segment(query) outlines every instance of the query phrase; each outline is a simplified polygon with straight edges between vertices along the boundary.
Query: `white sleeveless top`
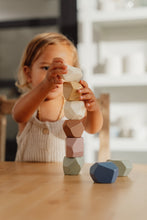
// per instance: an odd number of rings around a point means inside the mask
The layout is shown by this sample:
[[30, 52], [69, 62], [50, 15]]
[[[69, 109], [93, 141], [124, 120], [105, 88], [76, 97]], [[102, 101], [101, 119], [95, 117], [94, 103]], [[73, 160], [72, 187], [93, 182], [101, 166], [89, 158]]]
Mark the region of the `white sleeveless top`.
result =
[[65, 139], [66, 137], [62, 127], [64, 122], [66, 119], [65, 117], [55, 122], [43, 122], [39, 121], [35, 115], [34, 115], [26, 125], [24, 129], [21, 134], [16, 136], [17, 144], [17, 150], [16, 157], [15, 161], [20, 161], [41, 162], [52, 162], [63, 161], [63, 159], [65, 155]]

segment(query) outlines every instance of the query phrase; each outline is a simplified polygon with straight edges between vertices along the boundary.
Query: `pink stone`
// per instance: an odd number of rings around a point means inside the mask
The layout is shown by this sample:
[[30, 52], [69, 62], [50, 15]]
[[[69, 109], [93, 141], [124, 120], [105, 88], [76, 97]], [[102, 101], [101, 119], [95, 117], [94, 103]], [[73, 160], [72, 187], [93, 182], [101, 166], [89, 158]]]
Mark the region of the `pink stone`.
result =
[[66, 157], [82, 157], [84, 154], [84, 140], [81, 136], [80, 138], [66, 138]]

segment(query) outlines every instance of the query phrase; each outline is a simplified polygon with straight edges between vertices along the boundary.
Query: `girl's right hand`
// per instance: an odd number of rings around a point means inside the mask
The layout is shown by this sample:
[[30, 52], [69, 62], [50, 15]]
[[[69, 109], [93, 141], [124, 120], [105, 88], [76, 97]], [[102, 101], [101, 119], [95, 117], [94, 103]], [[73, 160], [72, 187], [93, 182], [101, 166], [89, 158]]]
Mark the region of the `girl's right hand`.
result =
[[54, 58], [51, 64], [47, 73], [46, 78], [48, 81], [50, 85], [50, 88], [52, 88], [56, 87], [57, 84], [63, 84], [63, 81], [62, 74], [66, 74], [67, 72], [67, 67], [64, 63], [64, 60], [61, 58]]

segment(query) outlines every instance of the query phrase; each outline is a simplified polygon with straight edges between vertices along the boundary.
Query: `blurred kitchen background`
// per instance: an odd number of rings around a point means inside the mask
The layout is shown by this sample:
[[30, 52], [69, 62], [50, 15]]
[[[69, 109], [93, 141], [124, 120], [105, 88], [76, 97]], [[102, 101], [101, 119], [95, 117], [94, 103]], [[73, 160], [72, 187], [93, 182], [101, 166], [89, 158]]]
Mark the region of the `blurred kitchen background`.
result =
[[[134, 162], [147, 163], [147, 0], [70, 0], [10, 0], [0, 0], [0, 94], [5, 94], [9, 98], [19, 97], [15, 84], [17, 70], [22, 53], [25, 47], [34, 35], [43, 32], [55, 31], [64, 33], [67, 36], [74, 42], [78, 50], [81, 67], [83, 71], [84, 78], [95, 93], [97, 99], [101, 93], [110, 93], [110, 139], [111, 157], [114, 159], [128, 159]], [[14, 160], [16, 151], [16, 143], [15, 139], [17, 131], [17, 125], [9, 115], [8, 119], [6, 151], [6, 160]], [[97, 160], [99, 145], [99, 141], [98, 134], [92, 135], [84, 134], [85, 142], [85, 162], [93, 162]]]

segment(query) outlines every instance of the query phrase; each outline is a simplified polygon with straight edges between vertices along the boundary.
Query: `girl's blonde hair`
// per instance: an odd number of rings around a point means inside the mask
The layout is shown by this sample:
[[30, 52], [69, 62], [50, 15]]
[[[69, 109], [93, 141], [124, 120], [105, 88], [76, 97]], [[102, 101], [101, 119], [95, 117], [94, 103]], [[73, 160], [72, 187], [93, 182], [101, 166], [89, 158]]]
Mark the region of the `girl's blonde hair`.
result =
[[16, 85], [19, 89], [22, 92], [26, 92], [31, 89], [31, 87], [29, 83], [27, 83], [27, 80], [23, 70], [24, 66], [26, 66], [31, 67], [33, 63], [37, 60], [44, 50], [48, 45], [53, 45], [62, 44], [67, 46], [71, 49], [71, 53], [73, 57], [73, 66], [78, 67], [79, 67], [78, 57], [77, 50], [73, 43], [64, 35], [60, 33], [57, 33], [52, 32], [48, 33], [44, 33], [36, 35], [30, 42], [26, 48], [22, 56], [19, 67], [18, 72], [18, 79], [16, 83]]

